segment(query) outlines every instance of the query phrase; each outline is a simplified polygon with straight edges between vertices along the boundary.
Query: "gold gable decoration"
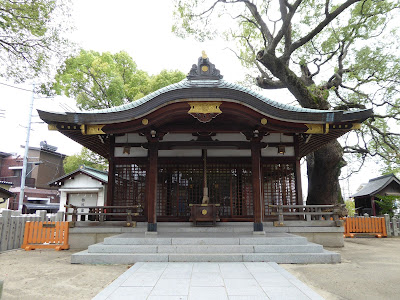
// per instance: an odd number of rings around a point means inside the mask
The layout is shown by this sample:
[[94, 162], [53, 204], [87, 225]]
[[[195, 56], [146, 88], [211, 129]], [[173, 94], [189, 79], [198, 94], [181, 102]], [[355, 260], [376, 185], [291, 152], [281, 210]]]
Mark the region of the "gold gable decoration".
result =
[[190, 106], [190, 111], [189, 109], [188, 113], [201, 122], [204, 123], [210, 122], [211, 120], [223, 112], [219, 108], [222, 103], [223, 102], [218, 102], [208, 101], [206, 102], [187, 102]]

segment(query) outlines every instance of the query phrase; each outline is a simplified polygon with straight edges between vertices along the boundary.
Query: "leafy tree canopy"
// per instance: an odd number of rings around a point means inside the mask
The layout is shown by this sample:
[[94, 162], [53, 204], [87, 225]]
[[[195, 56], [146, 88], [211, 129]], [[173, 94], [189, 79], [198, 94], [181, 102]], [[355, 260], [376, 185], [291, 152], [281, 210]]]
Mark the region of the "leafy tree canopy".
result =
[[13, 79], [17, 82], [22, 82], [29, 78], [33, 78], [42, 74], [48, 74], [48, 67], [50, 62], [65, 57], [66, 53], [72, 44], [65, 39], [64, 34], [71, 30], [69, 19], [70, 4], [69, 0], [22, 0], [18, 1], [10, 0], [0, 0], [0, 77], [7, 79]]
[[[72, 97], [76, 99], [78, 108], [82, 110], [88, 110], [108, 108], [125, 104], [138, 99], [165, 86], [181, 81], [186, 75], [178, 70], [172, 71], [162, 70], [159, 74], [152, 76], [146, 72], [138, 69], [136, 64], [130, 56], [124, 51], [114, 54], [108, 52], [102, 53], [91, 51], [81, 50], [79, 54], [66, 59], [64, 63], [58, 70], [53, 83], [52, 82], [42, 86], [42, 92], [49, 94], [55, 93], [59, 95], [64, 94], [68, 97]], [[102, 157], [83, 147], [81, 153], [67, 157], [64, 161], [64, 169], [66, 173], [73, 171], [83, 164], [92, 167], [103, 170], [108, 168], [106, 160]]]
[[85, 110], [108, 108], [125, 104], [138, 99], [162, 87], [182, 80], [186, 75], [179, 71], [170, 71], [164, 70], [158, 75], [151, 76], [146, 72], [138, 69], [136, 64], [130, 56], [124, 51], [114, 54], [107, 52], [101, 53], [94, 51], [81, 50], [79, 54], [68, 58], [58, 71], [55, 77], [55, 81], [46, 87], [59, 95], [63, 94], [76, 99], [78, 108]]
[[400, 199], [400, 197], [399, 196], [387, 195], [377, 195], [375, 202], [378, 205], [379, 209], [379, 214], [383, 215], [384, 214], [389, 214], [391, 218], [392, 216], [393, 218], [394, 214], [398, 207], [398, 203]]
[[[357, 156], [357, 161], [362, 162], [369, 156], [380, 157], [390, 169], [400, 165], [400, 135], [399, 131], [400, 119], [400, 66], [398, 28], [396, 22], [400, 5], [399, 0], [344, 0], [336, 1], [314, 0], [258, 0], [175, 0], [175, 23], [172, 30], [178, 35], [184, 37], [189, 35], [201, 40], [224, 36], [227, 40], [236, 42], [236, 48], [232, 50], [248, 69], [255, 83], [262, 89], [287, 89], [302, 107], [321, 109], [336, 109], [345, 110], [369, 108], [374, 109], [374, 118], [367, 120], [361, 130], [353, 133], [344, 140], [344, 147], [331, 143], [324, 148], [322, 153], [316, 152], [308, 158], [309, 190], [310, 192], [310, 178], [317, 166], [321, 171], [316, 173], [316, 178], [326, 177], [325, 181], [314, 182], [313, 186], [329, 187], [340, 174], [340, 168], [345, 164], [341, 158], [343, 151]], [[320, 188], [315, 193], [315, 197], [325, 197]]]
[[67, 174], [74, 171], [79, 168], [79, 166], [83, 165], [94, 168], [99, 170], [106, 171], [108, 170], [108, 163], [106, 159], [99, 155], [93, 152], [86, 148], [82, 148], [81, 152], [79, 153], [65, 158], [63, 163], [64, 171]]

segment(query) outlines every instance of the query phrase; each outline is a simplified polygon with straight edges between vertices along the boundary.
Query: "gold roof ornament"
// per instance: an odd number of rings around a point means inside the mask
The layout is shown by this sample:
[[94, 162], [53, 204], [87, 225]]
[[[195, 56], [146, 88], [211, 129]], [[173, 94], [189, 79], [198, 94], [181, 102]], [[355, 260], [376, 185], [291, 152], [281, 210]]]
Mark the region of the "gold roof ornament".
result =
[[203, 49], [202, 53], [202, 57], [203, 59], [207, 59], [208, 58], [207, 55]]

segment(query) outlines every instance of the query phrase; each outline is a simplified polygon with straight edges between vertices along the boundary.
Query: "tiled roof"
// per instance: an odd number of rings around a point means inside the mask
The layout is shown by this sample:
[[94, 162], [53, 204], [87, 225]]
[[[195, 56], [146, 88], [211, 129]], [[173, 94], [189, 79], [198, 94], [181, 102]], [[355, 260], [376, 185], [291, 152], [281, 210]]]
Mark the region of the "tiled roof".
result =
[[388, 174], [390, 175], [386, 175], [379, 177], [371, 179], [362, 189], [350, 197], [359, 197], [376, 195], [378, 193], [382, 190], [392, 182], [394, 181], [398, 183], [400, 187], [400, 181], [393, 175], [395, 174]]
[[102, 182], [107, 183], [108, 183], [108, 172], [103, 171], [99, 170], [83, 165], [82, 164], [79, 168], [73, 171], [54, 180], [48, 183], [48, 185], [55, 185], [56, 182], [63, 181], [67, 179], [71, 176], [77, 173], [82, 173], [94, 178]]
[[7, 190], [1, 187], [0, 188], [0, 198], [5, 198], [14, 197], [15, 195], [14, 193]]
[[250, 89], [234, 83], [230, 83], [223, 80], [191, 80], [185, 79], [180, 82], [167, 86], [147, 95], [140, 99], [120, 106], [105, 109], [77, 112], [73, 112], [55, 113], [38, 110], [40, 117], [47, 123], [56, 123], [60, 122], [64, 123], [85, 124], [111, 124], [117, 122], [126, 122], [146, 115], [152, 111], [168, 104], [178, 102], [184, 102], [190, 99], [204, 99], [205, 101], [219, 99], [222, 101], [235, 102], [250, 107], [261, 112], [267, 116], [290, 122], [307, 123], [314, 123], [321, 124], [339, 122], [362, 122], [372, 114], [372, 110], [368, 109], [353, 111], [335, 111], [311, 109], [291, 106], [274, 101]]
[[284, 109], [290, 111], [311, 113], [320, 112], [326, 113], [326, 110], [307, 109], [307, 108], [296, 107], [280, 103], [272, 100], [246, 87], [244, 87], [238, 84], [227, 82], [224, 80], [192, 80], [184, 79], [177, 83], [167, 86], [147, 95], [142, 98], [137, 100], [121, 106], [104, 109], [89, 111], [84, 111], [81, 113], [105, 113], [122, 111], [135, 108], [149, 101], [158, 96], [167, 92], [180, 89], [197, 88], [220, 88], [229, 89], [243, 92], [251, 95], [257, 98], [265, 103], [280, 109]]
[[4, 181], [0, 181], [0, 184], [8, 185], [12, 185], [13, 183], [12, 182]]

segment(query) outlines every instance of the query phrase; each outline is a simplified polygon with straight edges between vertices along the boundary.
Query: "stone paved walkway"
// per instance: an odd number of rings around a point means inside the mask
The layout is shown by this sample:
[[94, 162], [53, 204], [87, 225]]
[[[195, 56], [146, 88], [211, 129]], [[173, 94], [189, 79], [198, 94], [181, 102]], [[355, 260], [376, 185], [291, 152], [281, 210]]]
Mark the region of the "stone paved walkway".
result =
[[183, 299], [222, 300], [227, 299], [232, 300], [275, 299], [284, 300], [288, 299], [299, 300], [307, 299], [319, 300], [324, 299], [291, 274], [275, 263], [257, 262], [211, 263], [202, 263], [188, 262], [184, 263], [152, 262], [141, 262], [134, 265], [96, 296], [95, 300], [127, 299], [134, 300], [144, 299], [153, 300], [157, 299], [162, 300]]

